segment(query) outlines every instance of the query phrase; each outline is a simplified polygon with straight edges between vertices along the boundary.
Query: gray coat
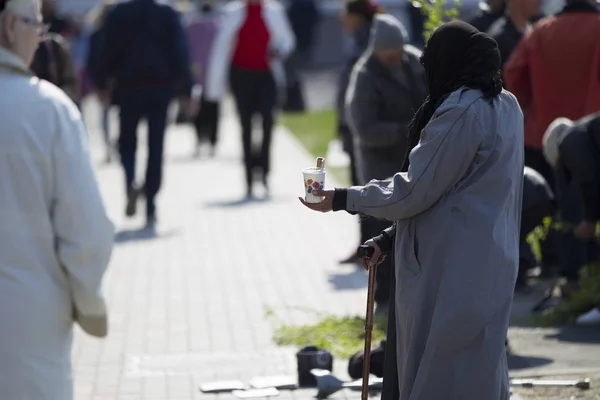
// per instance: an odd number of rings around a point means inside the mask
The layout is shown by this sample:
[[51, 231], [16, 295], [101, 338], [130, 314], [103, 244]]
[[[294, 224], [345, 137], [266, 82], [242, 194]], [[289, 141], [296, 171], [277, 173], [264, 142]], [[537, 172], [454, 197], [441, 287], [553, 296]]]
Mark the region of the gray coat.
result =
[[408, 126], [417, 110], [427, 96], [425, 72], [419, 61], [421, 51], [406, 44], [403, 67], [395, 74], [383, 65], [369, 52], [364, 55], [354, 67], [346, 98], [346, 114], [352, 131], [358, 178], [361, 184], [365, 184], [372, 179], [385, 179], [392, 176], [401, 169], [407, 147]]
[[509, 385], [505, 341], [508, 328], [513, 292], [518, 270], [519, 238], [524, 163], [523, 136], [523, 116], [516, 98], [505, 90], [490, 105], [480, 91], [461, 88], [453, 93], [441, 104], [424, 130], [420, 142], [410, 154], [410, 166], [407, 173], [397, 173], [391, 180], [370, 182], [367, 186], [349, 188], [346, 210], [395, 221], [389, 233], [395, 229], [394, 251], [396, 284], [395, 295], [396, 345], [399, 400], [509, 400]]

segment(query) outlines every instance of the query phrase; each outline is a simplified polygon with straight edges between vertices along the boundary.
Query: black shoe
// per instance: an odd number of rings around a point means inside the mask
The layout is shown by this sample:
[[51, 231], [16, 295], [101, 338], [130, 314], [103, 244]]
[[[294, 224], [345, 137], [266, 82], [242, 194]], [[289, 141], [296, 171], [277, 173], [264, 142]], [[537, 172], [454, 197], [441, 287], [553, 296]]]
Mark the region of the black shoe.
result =
[[128, 192], [127, 196], [126, 215], [126, 216], [131, 217], [135, 215], [137, 210], [137, 202], [139, 193], [137, 189], [133, 188], [131, 188]]
[[156, 227], [157, 223], [157, 219], [155, 215], [150, 215], [152, 216], [147, 216], [146, 224], [146, 228], [149, 229], [153, 229]]

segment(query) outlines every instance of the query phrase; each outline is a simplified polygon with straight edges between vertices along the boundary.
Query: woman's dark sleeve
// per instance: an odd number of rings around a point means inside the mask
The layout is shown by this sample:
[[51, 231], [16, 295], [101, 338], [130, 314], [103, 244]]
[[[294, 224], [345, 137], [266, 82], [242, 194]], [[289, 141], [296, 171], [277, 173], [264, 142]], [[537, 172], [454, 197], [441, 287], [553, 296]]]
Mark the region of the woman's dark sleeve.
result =
[[332, 203], [332, 211], [346, 211], [353, 215], [358, 214], [355, 212], [349, 212], [347, 209], [347, 201], [348, 189], [340, 188], [336, 188], [334, 192]]
[[[388, 254], [392, 252], [394, 244], [396, 229], [396, 224], [393, 224], [391, 227], [383, 231], [381, 235], [374, 237], [373, 239], [378, 246], [382, 252], [382, 254]], [[356, 212], [351, 212], [346, 209], [348, 189], [343, 189], [337, 188], [334, 192], [334, 196], [332, 202], [332, 211], [339, 211], [344, 210], [351, 214], [356, 214]]]
[[393, 252], [395, 238], [396, 232], [396, 224], [394, 224], [389, 228], [388, 228], [382, 232], [379, 236], [374, 237], [373, 240], [381, 250], [382, 254], [389, 254]]

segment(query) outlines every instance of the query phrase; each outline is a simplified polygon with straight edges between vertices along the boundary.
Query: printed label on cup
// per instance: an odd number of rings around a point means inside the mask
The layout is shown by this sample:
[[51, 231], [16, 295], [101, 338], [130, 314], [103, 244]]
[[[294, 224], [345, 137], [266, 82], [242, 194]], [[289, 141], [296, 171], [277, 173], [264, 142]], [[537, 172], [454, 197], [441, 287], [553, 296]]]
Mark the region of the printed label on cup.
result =
[[305, 196], [305, 201], [308, 203], [318, 203], [322, 201], [322, 197], [312, 194], [317, 191], [323, 190], [325, 186], [325, 171], [322, 171], [315, 168], [310, 168], [303, 171], [304, 178]]

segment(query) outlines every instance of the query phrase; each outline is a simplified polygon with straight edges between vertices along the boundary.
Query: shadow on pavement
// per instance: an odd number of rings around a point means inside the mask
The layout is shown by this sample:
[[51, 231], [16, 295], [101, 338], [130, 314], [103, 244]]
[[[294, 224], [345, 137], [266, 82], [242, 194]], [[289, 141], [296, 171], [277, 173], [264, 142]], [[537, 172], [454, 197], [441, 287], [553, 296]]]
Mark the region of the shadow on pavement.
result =
[[509, 370], [515, 370], [539, 367], [550, 364], [554, 362], [552, 359], [543, 357], [521, 356], [513, 354], [508, 354], [508, 364]]
[[600, 326], [591, 326], [587, 327], [583, 326], [566, 326], [561, 328], [558, 333], [545, 335], [545, 339], [552, 339], [564, 342], [592, 344], [600, 344]]
[[368, 282], [367, 275], [362, 268], [357, 267], [348, 273], [340, 273], [330, 274], [328, 279], [329, 283], [333, 286], [335, 290], [344, 290], [359, 289], [367, 287]]
[[122, 243], [134, 241], [138, 241], [160, 239], [165, 238], [172, 237], [177, 235], [177, 231], [173, 230], [165, 232], [157, 232], [156, 228], [148, 227], [144, 227], [144, 228], [132, 230], [123, 230], [116, 233], [115, 238], [115, 243]]
[[240, 207], [259, 204], [264, 204], [276, 202], [280, 202], [282, 199], [275, 198], [271, 195], [272, 196], [256, 197], [244, 197], [239, 199], [225, 200], [221, 200], [210, 202], [203, 203], [202, 206], [205, 208], [221, 208]]

